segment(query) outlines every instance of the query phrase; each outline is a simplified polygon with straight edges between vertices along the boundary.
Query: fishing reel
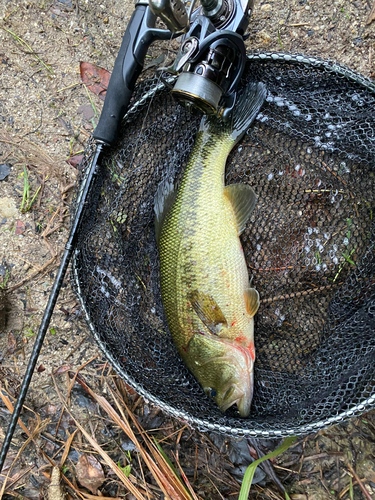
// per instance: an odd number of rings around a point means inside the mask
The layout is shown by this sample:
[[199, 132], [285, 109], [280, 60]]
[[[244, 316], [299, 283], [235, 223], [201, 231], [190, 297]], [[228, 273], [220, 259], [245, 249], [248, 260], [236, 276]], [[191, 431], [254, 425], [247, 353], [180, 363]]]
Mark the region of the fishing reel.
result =
[[[93, 136], [97, 142], [106, 145], [112, 145], [116, 140], [120, 122], [129, 104], [137, 79], [141, 73], [148, 48], [155, 40], [166, 40], [182, 36], [182, 44], [175, 61], [171, 66], [160, 70], [178, 76], [172, 91], [173, 95], [186, 106], [196, 108], [208, 114], [216, 114], [226, 119], [235, 103], [237, 87], [246, 64], [246, 56], [244, 43], [246, 30], [255, 0], [201, 0], [201, 6], [196, 9], [193, 0], [188, 13], [182, 0], [137, 0], [133, 14], [128, 24], [113, 70], [100, 119]], [[167, 29], [154, 28], [158, 17], [163, 21]]]
[[248, 25], [254, 4], [254, 0], [201, 0], [201, 6], [194, 11], [194, 2], [191, 6], [188, 14], [180, 0], [150, 0], [150, 9], [163, 20], [172, 32], [185, 31], [180, 49], [176, 59], [172, 66], [160, 69], [179, 76], [172, 90], [172, 95], [186, 106], [200, 109], [204, 114], [217, 114], [225, 118], [230, 112], [234, 105], [236, 98], [236, 90], [246, 63], [246, 54], [244, 42], [246, 29]]

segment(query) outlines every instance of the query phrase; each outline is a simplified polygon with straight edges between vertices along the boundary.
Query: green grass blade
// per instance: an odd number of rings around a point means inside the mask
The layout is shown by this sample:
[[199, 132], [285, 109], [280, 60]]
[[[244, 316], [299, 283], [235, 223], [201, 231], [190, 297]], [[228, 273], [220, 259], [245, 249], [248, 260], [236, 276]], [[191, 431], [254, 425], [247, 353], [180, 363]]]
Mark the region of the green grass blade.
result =
[[182, 482], [180, 477], [176, 469], [162, 448], [156, 440], [157, 439], [153, 438], [154, 442], [160, 453], [163, 457], [175, 475], [180, 481], [181, 482]]
[[353, 485], [352, 478], [353, 477], [349, 476], [349, 494], [350, 500], [354, 500], [354, 496]]
[[[296, 441], [297, 437], [292, 436], [285, 439], [281, 445], [274, 451], [260, 458], [249, 465], [245, 473], [242, 484], [238, 500], [248, 500], [248, 497], [250, 490], [255, 471], [258, 465], [264, 461], [275, 457], [283, 453]], [[286, 495], [286, 499], [288, 498]]]

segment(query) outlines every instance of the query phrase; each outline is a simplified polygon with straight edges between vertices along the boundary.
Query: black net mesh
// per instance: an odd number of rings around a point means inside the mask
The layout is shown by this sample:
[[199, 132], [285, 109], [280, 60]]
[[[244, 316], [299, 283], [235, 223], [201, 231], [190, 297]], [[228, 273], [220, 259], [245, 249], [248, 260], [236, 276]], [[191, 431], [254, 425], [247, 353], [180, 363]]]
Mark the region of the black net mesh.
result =
[[[253, 80], [265, 82], [269, 96], [254, 125], [229, 157], [226, 173], [226, 184], [241, 182], [252, 186], [258, 197], [257, 206], [241, 238], [249, 270], [262, 301], [255, 322], [255, 342], [257, 351], [254, 398], [250, 417], [242, 420], [234, 407], [223, 415], [203, 391], [181, 360], [170, 338], [160, 297], [158, 253], [154, 233], [154, 197], [158, 184], [167, 174], [179, 181], [192, 149], [200, 120], [175, 102], [166, 88], [155, 79], [141, 83], [134, 97], [133, 106], [122, 126], [119, 143], [105, 157], [92, 193], [74, 259], [74, 282], [91, 329], [105, 354], [121, 375], [148, 399], [174, 415], [204, 430], [212, 429], [237, 435], [278, 436], [307, 432], [341, 420], [375, 406], [375, 230], [374, 226], [375, 160], [375, 85], [345, 68], [315, 59], [279, 53], [250, 54], [242, 86]], [[89, 146], [83, 168], [87, 167], [91, 154]]]

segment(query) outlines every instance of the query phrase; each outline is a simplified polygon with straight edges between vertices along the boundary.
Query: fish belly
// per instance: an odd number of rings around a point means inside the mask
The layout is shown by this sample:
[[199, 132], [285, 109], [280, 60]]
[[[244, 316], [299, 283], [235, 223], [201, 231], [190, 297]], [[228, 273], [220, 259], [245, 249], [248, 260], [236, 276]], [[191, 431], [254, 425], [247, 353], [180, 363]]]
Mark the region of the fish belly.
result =
[[243, 294], [249, 285], [247, 268], [237, 230], [234, 214], [229, 201], [224, 195], [223, 190], [224, 186], [222, 181], [219, 186], [214, 187], [211, 182], [209, 193], [205, 186], [199, 191], [195, 188], [195, 196], [193, 201], [188, 186], [184, 186], [187, 194], [178, 200], [173, 214], [163, 230], [164, 235], [168, 234], [168, 241], [165, 241], [165, 247], [169, 248], [168, 254], [161, 258], [161, 276], [163, 301], [167, 316], [169, 327], [175, 343], [181, 355], [186, 359], [188, 342], [197, 333], [210, 333], [191, 305], [189, 297], [192, 291], [197, 291], [209, 295], [215, 300], [226, 318], [228, 326], [222, 334], [229, 340], [237, 340], [247, 346], [253, 335], [252, 320], [247, 313]]

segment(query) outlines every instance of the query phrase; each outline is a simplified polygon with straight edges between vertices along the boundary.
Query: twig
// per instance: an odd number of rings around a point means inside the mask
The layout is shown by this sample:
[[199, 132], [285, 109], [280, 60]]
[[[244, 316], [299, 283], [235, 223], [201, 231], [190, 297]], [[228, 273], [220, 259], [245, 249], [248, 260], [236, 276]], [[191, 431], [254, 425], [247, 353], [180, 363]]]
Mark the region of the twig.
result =
[[[78, 432], [78, 429], [75, 429], [74, 431], [69, 437], [64, 445], [65, 447], [65, 449], [60, 462], [60, 467], [63, 467], [64, 464], [66, 459], [68, 456], [71, 446], [71, 445], [76, 433]], [[55, 434], [57, 435], [57, 431]]]
[[292, 293], [261, 300], [260, 303], [263, 304], [271, 303], [275, 301], [284, 300], [309, 295], [320, 292], [324, 290], [332, 288], [337, 286], [341, 286], [343, 282], [335, 284], [327, 285], [314, 289], [304, 290], [306, 291]]
[[310, 26], [310, 23], [294, 23], [286, 25], [288, 27], [295, 27]]
[[75, 422], [76, 426], [80, 430], [87, 440], [100, 454], [104, 460], [107, 465], [115, 472], [117, 476], [121, 481], [134, 496], [139, 500], [144, 500], [144, 498], [135, 487], [133, 484], [124, 473], [113, 461], [109, 456], [96, 442], [86, 431], [81, 425], [74, 417], [67, 407], [65, 403], [61, 393], [56, 383], [55, 377], [52, 375], [56, 391], [58, 395], [60, 400], [64, 406], [67, 412]]
[[366, 21], [366, 23], [367, 25], [371, 23], [375, 18], [375, 0], [374, 1], [374, 2], [370, 12]]
[[78, 86], [82, 84], [82, 82], [79, 82], [72, 84], [68, 86], [57, 90], [56, 93], [58, 93], [71, 88]]
[[35, 268], [38, 272], [41, 272], [42, 270], [43, 269], [33, 264], [27, 260], [22, 257], [15, 255], [16, 258], [20, 260], [21, 260], [26, 263], [31, 267]]
[[23, 279], [22, 280], [11, 287], [9, 287], [8, 292], [12, 292], [23, 285], [30, 280], [34, 278], [40, 273], [42, 272], [55, 261], [56, 257], [56, 255], [54, 255], [49, 261], [38, 270]]
[[363, 484], [361, 480], [357, 474], [354, 470], [352, 466], [348, 463], [346, 464], [350, 472], [354, 477], [358, 484], [366, 499], [368, 500], [372, 500], [372, 498], [370, 494], [367, 490]]
[[332, 457], [336, 456], [339, 457], [343, 457], [344, 455], [344, 453], [340, 452], [329, 452], [325, 453], [321, 453], [310, 456], [304, 458], [303, 461], [316, 460], [322, 458]]
[[97, 358], [99, 356], [98, 354], [96, 355], [87, 361], [79, 367], [78, 368], [72, 377], [72, 379], [69, 387], [68, 388], [66, 400], [66, 404], [70, 404], [68, 403], [70, 396], [70, 394], [78, 375], [80, 370], [81, 370], [87, 365]]

